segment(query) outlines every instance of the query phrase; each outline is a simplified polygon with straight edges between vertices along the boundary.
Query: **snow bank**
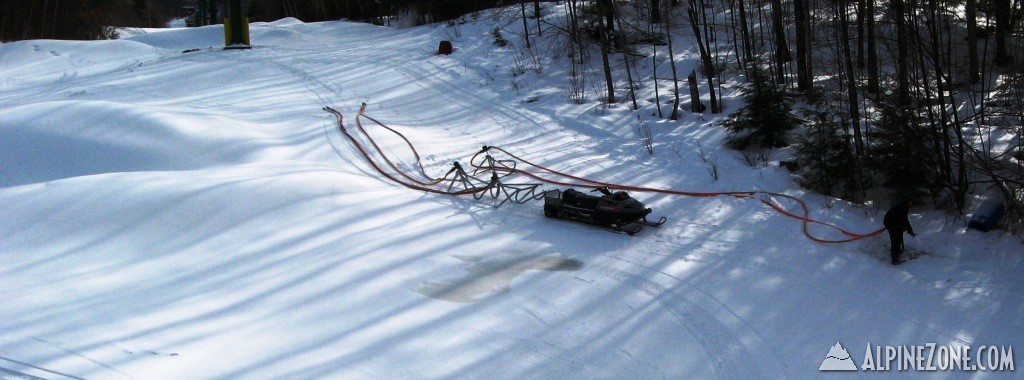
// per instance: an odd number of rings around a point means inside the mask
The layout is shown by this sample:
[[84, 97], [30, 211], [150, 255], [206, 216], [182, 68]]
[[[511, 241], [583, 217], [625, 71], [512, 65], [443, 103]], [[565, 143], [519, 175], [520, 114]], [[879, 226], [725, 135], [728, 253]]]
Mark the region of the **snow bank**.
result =
[[210, 25], [196, 28], [164, 29], [147, 30], [147, 32], [133, 35], [122, 38], [122, 40], [128, 40], [137, 42], [162, 49], [179, 50], [213, 47], [222, 47], [224, 43], [224, 30], [222, 25]]
[[[258, 143], [252, 142], [267, 137], [253, 131], [251, 125], [221, 118], [202, 118], [120, 103], [92, 101], [62, 101], [42, 103], [12, 108], [0, 115], [0, 133], [5, 137], [0, 142], [0, 161], [4, 162], [0, 186], [12, 186], [86, 175], [134, 171], [191, 170], [242, 162], [251, 154], [258, 152]], [[211, 130], [210, 124], [216, 124], [216, 130]]]

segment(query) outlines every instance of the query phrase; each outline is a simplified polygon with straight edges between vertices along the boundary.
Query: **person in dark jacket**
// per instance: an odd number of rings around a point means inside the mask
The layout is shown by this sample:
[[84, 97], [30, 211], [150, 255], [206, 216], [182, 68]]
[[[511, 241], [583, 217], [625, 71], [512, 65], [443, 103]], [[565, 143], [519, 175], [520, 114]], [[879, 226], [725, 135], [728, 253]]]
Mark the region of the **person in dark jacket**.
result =
[[916, 235], [909, 221], [908, 214], [910, 209], [914, 204], [912, 200], [900, 202], [891, 207], [884, 216], [883, 223], [885, 228], [889, 234], [891, 246], [890, 248], [892, 264], [897, 266], [900, 262], [900, 257], [904, 249], [903, 233], [905, 231], [913, 237]]

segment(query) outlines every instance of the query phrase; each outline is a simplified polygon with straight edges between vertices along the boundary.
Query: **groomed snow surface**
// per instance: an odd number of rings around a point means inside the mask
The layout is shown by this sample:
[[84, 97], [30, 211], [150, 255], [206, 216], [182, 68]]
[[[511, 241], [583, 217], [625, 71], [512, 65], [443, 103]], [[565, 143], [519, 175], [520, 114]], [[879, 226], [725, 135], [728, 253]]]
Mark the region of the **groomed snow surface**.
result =
[[[859, 366], [866, 345], [996, 345], [1024, 351], [1024, 293], [1021, 245], [1013, 236], [964, 230], [964, 222], [935, 211], [911, 214], [918, 238], [907, 240], [908, 248], [930, 253], [895, 268], [888, 263], [885, 236], [839, 245], [816, 244], [802, 235], [799, 222], [778, 214], [755, 199], [693, 198], [634, 193], [668, 223], [631, 237], [543, 216], [540, 201], [494, 207], [490, 201], [415, 192], [381, 178], [343, 135], [324, 106], [340, 109], [350, 127], [362, 102], [372, 116], [405, 133], [419, 150], [428, 173], [441, 176], [456, 159], [464, 162], [483, 145], [496, 145], [552, 168], [605, 181], [697, 191], [764, 190], [797, 195], [813, 207], [815, 217], [861, 233], [880, 228], [881, 213], [824, 198], [800, 189], [786, 171], [773, 165], [752, 168], [736, 153], [723, 148], [718, 116], [686, 114], [672, 123], [654, 117], [653, 92], [641, 93], [641, 111], [591, 100], [580, 106], [568, 101], [565, 59], [554, 41], [542, 41], [543, 72], [514, 72], [514, 49], [493, 45], [492, 29], [507, 23], [484, 17], [470, 24], [394, 29], [351, 22], [304, 23], [294, 20], [252, 24], [253, 49], [224, 51], [220, 27], [136, 31], [120, 40], [83, 42], [36, 40], [0, 44], [0, 378], [174, 379], [473, 378], [499, 379], [816, 378], [831, 348], [840, 341]], [[368, 123], [369, 130], [404, 169], [415, 168], [414, 157], [401, 141]], [[886, 375], [943, 377], [1014, 376], [1015, 372], [891, 372]], [[654, 132], [655, 156], [648, 155], [634, 130], [639, 116]], [[692, 44], [679, 37], [680, 70], [696, 67]], [[697, 146], [716, 159], [720, 180], [712, 180]], [[434, 55], [439, 40], [454, 40], [453, 56]], [[726, 90], [730, 112], [740, 105], [735, 90]]]

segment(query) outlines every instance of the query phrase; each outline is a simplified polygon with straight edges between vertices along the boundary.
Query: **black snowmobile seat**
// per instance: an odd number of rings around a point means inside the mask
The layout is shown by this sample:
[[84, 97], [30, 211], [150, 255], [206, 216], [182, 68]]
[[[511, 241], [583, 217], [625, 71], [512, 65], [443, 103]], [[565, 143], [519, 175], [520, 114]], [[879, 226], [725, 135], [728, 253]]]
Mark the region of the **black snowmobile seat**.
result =
[[563, 203], [592, 210], [596, 208], [598, 202], [601, 197], [591, 196], [583, 193], [574, 189], [568, 189], [563, 192], [562, 199]]

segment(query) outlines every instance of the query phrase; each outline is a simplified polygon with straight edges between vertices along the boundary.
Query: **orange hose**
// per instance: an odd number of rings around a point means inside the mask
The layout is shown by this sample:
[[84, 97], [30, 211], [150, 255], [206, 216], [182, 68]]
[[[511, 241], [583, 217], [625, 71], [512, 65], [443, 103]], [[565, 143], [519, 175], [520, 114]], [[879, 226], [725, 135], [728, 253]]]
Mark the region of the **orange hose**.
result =
[[[769, 198], [759, 199], [778, 213], [801, 222], [803, 234], [813, 241], [828, 244], [845, 243], [876, 236], [884, 232], [884, 228], [862, 234], [849, 231], [832, 224], [810, 218], [810, 209], [805, 202], [794, 196], [778, 193], [759, 191], [700, 192], [644, 187], [604, 182], [565, 173], [536, 164], [517, 156], [499, 147], [486, 146], [470, 158], [470, 165], [479, 170], [491, 170], [495, 172], [520, 174], [542, 182], [562, 186], [594, 186], [627, 191], [656, 193], [681, 196], [704, 197], [728, 196], [738, 198], [752, 198], [762, 193]], [[429, 179], [421, 163], [420, 157], [414, 146], [403, 134], [372, 117], [365, 115], [366, 104], [363, 103], [356, 118], [356, 125], [377, 152], [392, 169], [413, 183], [406, 182], [397, 178], [385, 170], [375, 161], [370, 153], [343, 125], [343, 114], [329, 107], [323, 108], [336, 116], [340, 131], [356, 146], [367, 161], [382, 175], [391, 180], [408, 188], [433, 193], [449, 195], [461, 195], [474, 194], [488, 191], [495, 185], [494, 180], [485, 187], [458, 191], [446, 191], [429, 187], [444, 181], [443, 177], [427, 182], [416, 179], [402, 171], [394, 164], [366, 131], [359, 119], [365, 118], [395, 134], [404, 140], [414, 155], [421, 174]], [[485, 166], [479, 160], [480, 155], [491, 150], [501, 152], [517, 161], [549, 174], [568, 179], [573, 181], [550, 179], [528, 171], [506, 166], [501, 167]], [[841, 239], [826, 239], [815, 236], [810, 229], [811, 224], [825, 226], [841, 233], [848, 237]], [[796, 213], [786, 209], [772, 199], [782, 198], [797, 202], [801, 212]]]

